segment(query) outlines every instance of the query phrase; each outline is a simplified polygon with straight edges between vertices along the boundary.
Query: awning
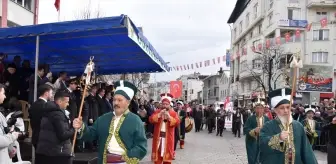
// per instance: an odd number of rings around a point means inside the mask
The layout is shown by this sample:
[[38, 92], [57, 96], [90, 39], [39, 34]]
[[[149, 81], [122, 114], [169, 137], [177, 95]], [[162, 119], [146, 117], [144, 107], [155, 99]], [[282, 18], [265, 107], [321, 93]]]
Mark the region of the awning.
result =
[[168, 70], [168, 66], [158, 54], [155, 49], [126, 15], [120, 15], [122, 16], [94, 19], [82, 20], [27, 26], [0, 29], [0, 52], [8, 54], [8, 60], [12, 61], [14, 56], [19, 55], [23, 59], [29, 59], [34, 66], [36, 47], [36, 36], [40, 35], [39, 58], [39, 63], [49, 64], [52, 72], [66, 71], [71, 75], [79, 75], [83, 73], [85, 65], [88, 63], [90, 56], [94, 56], [94, 61], [98, 74], [116, 74], [146, 72], [162, 72]]

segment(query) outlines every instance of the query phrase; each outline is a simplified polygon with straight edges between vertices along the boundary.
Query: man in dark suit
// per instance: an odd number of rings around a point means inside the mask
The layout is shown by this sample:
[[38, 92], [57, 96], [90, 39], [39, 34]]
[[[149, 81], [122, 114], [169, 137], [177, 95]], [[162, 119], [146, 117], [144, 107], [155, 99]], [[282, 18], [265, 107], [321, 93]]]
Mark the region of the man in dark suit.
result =
[[69, 99], [69, 104], [66, 110], [70, 113], [70, 120], [72, 120], [77, 117], [78, 117], [78, 107], [76, 101], [76, 96], [74, 92], [77, 88], [78, 84], [78, 82], [76, 78], [75, 78], [68, 80], [67, 84], [67, 88], [65, 89], [60, 89], [65, 92], [70, 96]]
[[[53, 94], [52, 92], [52, 88], [48, 85], [46, 84], [39, 86], [37, 94], [39, 98], [33, 103], [29, 110], [29, 114], [32, 131], [32, 143], [35, 149], [36, 148], [37, 148], [38, 141], [40, 129], [40, 125], [42, 117], [44, 114], [45, 108], [45, 104], [49, 101]], [[36, 155], [36, 158], [38, 158], [38, 155]]]
[[113, 106], [111, 102], [112, 97], [111, 92], [106, 92], [104, 97], [105, 105], [105, 109], [106, 109], [105, 113], [110, 112], [114, 111], [113, 110]]
[[[44, 76], [45, 74], [45, 65], [39, 65], [38, 67], [37, 88], [42, 85], [46, 83], [47, 82], [49, 82], [49, 78], [53, 75], [50, 73], [48, 73], [45, 78]], [[34, 101], [34, 88], [35, 76], [36, 75], [32, 74], [29, 79], [29, 104], [32, 104]]]
[[106, 104], [104, 98], [105, 93], [105, 89], [101, 88], [100, 87], [97, 91], [97, 95], [96, 97], [98, 105], [99, 115], [100, 116], [106, 113], [107, 113]]

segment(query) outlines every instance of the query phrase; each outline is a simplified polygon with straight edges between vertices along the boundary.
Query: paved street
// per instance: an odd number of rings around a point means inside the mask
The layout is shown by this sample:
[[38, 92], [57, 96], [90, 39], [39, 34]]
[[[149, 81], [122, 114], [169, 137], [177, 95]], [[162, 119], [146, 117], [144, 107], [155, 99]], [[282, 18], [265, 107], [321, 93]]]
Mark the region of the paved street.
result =
[[[233, 137], [231, 131], [225, 131], [223, 137], [217, 137], [213, 134], [209, 135], [204, 131], [199, 133], [195, 133], [192, 130], [186, 137], [186, 145], [184, 150], [178, 149], [177, 154], [176, 160], [172, 163], [177, 164], [238, 164], [247, 164], [244, 136], [241, 138], [237, 138]], [[315, 152], [320, 164], [327, 164], [326, 159], [326, 153], [317, 152]], [[150, 160], [150, 151], [145, 159], [140, 163], [147, 164], [151, 163]], [[151, 140], [149, 140], [149, 148], [151, 148]]]

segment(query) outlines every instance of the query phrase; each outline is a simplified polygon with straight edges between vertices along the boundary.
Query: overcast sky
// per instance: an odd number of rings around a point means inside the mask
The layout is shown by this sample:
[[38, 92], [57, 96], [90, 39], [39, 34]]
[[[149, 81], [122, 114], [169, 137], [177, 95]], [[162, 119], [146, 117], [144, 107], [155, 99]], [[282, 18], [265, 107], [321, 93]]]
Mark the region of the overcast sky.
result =
[[[91, 8], [92, 12], [99, 10], [105, 17], [114, 16], [118, 16], [122, 14], [128, 15], [138, 27], [143, 26], [144, 34], [166, 62], [170, 62], [169, 66], [174, 66], [194, 63], [225, 55], [226, 49], [230, 47], [230, 29], [226, 22], [231, 13], [235, 4], [235, 0], [91, 0]], [[61, 0], [61, 20], [73, 20], [90, 2], [90, 0]], [[213, 74], [221, 67], [228, 69], [223, 65], [215, 65], [208, 67], [185, 71], [171, 72], [168, 74], [162, 72], [152, 76], [151, 80], [161, 81], [164, 80], [168, 81], [173, 80], [181, 75], [195, 72], [199, 72], [203, 74]], [[39, 23], [46, 23], [58, 21], [58, 15], [54, 5], [54, 0], [40, 0]]]

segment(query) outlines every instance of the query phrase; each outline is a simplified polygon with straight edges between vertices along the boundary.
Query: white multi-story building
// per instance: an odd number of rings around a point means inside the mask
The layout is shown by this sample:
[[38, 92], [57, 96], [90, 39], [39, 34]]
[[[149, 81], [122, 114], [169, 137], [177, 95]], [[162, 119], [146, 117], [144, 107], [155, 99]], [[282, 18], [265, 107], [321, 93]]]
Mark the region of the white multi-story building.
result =
[[164, 93], [168, 93], [170, 90], [169, 82], [164, 81], [162, 82], [149, 83], [148, 86], [148, 91], [147, 89], [148, 93], [147, 94], [149, 95], [149, 99], [153, 99], [155, 101], [159, 102], [161, 98], [160, 95], [160, 94]]
[[208, 76], [205, 76], [195, 72], [195, 73], [187, 75], [183, 75], [176, 80], [181, 81], [182, 81], [182, 96], [183, 97], [179, 98], [185, 102], [190, 102], [198, 99], [198, 92], [202, 91], [203, 86], [203, 82], [202, 80]]
[[[336, 42], [336, 0], [237, 0], [236, 5], [227, 23], [232, 24], [231, 55], [235, 56], [231, 64], [231, 81], [230, 92], [233, 99], [238, 99], [241, 105], [248, 101], [254, 96], [259, 95], [263, 96], [263, 91], [261, 94], [261, 83], [258, 83], [256, 78], [246, 69], [255, 69], [258, 74], [262, 63], [257, 58], [256, 53], [252, 51], [251, 46], [258, 47], [259, 44], [264, 44], [266, 40], [272, 40], [271, 45], [275, 44], [275, 40], [280, 39], [284, 58], [280, 60], [280, 64], [271, 64], [274, 70], [281, 65], [288, 64], [288, 58], [299, 51], [304, 64], [315, 65], [333, 66], [335, 68]], [[306, 92], [302, 94], [302, 102], [307, 103], [312, 101], [313, 97], [321, 97], [320, 92]], [[279, 74], [280, 78], [271, 78], [270, 85], [273, 89], [282, 87], [287, 84]], [[261, 76], [260, 78], [265, 86], [269, 86], [269, 82], [265, 76]], [[328, 25], [321, 29], [321, 19], [326, 18]], [[306, 26], [311, 24], [310, 31], [306, 30]], [[285, 41], [286, 34], [290, 36], [289, 40]], [[297, 34], [297, 30], [301, 32], [298, 38]], [[246, 68], [246, 65], [250, 65], [252, 68]], [[279, 71], [274, 71], [273, 74], [279, 73]]]
[[[7, 16], [7, 22], [5, 22], [1, 21], [1, 27], [11, 27], [27, 25], [31, 25], [37, 23], [37, 21], [34, 21], [35, 16], [36, 11], [38, 11], [38, 8], [35, 8], [35, 3], [37, 2], [38, 4], [38, 0], [1, 0], [0, 2], [1, 8], [0, 6], [1, 12], [0, 11], [1, 17], [1, 19], [3, 19]], [[4, 5], [8, 4], [7, 5], [7, 6]]]
[[230, 91], [229, 87], [230, 83], [230, 71], [223, 71], [223, 73], [220, 79], [219, 86], [219, 90], [220, 94], [219, 95], [219, 99], [220, 101], [224, 101], [227, 96], [230, 96]]

